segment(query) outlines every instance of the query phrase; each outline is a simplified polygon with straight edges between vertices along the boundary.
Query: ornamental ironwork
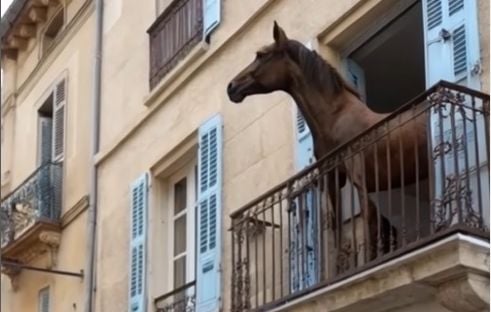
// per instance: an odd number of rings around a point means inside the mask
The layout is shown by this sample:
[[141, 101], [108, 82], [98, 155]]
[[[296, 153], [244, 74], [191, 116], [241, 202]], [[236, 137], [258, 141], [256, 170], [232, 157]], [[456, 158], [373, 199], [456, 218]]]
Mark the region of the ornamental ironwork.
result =
[[2, 248], [10, 244], [39, 220], [54, 221], [59, 219], [61, 208], [62, 184], [62, 167], [61, 163], [46, 163], [33, 172], [23, 183], [8, 195], [3, 198], [0, 207], [1, 243]]

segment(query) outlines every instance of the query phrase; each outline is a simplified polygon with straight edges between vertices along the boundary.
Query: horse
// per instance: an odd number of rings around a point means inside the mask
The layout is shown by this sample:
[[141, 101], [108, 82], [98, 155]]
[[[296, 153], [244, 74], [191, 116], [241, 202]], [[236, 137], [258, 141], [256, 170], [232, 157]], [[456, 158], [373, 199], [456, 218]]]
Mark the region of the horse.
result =
[[[263, 47], [256, 52], [255, 59], [230, 81], [227, 87], [227, 93], [230, 100], [235, 103], [241, 103], [247, 96], [283, 91], [292, 97], [311, 131], [314, 145], [314, 155], [318, 161], [336, 148], [386, 118], [390, 114], [382, 114], [372, 111], [361, 99], [357, 91], [345, 81], [335, 68], [314, 51], [310, 50], [298, 41], [289, 39], [284, 31], [275, 20], [273, 28], [273, 43]], [[368, 198], [368, 192], [381, 191], [415, 183], [417, 179], [422, 180], [428, 177], [427, 142], [427, 132], [426, 119], [422, 115], [399, 127], [372, 147], [372, 152], [366, 153], [364, 157], [354, 157], [351, 161], [342, 163], [328, 175], [328, 195], [332, 207], [338, 207], [339, 191], [349, 179], [358, 192], [361, 212], [367, 229], [369, 261], [377, 256], [377, 211], [375, 204]], [[382, 216], [382, 231], [387, 232], [388, 221]], [[385, 235], [382, 249], [387, 252], [389, 243]], [[417, 155], [404, 158], [403, 166], [399, 166], [399, 160], [405, 155]], [[340, 211], [335, 210], [334, 215], [339, 220]], [[389, 156], [386, 152], [387, 147], [394, 151]], [[332, 183], [336, 174], [336, 183]]]

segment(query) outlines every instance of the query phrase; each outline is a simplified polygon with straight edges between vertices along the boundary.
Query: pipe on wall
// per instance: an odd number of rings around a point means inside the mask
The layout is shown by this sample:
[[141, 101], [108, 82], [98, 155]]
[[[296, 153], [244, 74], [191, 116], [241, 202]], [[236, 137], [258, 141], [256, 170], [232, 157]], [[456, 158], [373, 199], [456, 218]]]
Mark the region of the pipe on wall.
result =
[[89, 203], [87, 221], [86, 268], [85, 294], [84, 307], [86, 312], [90, 312], [94, 311], [94, 302], [96, 287], [96, 245], [97, 213], [97, 166], [95, 157], [99, 150], [100, 128], [101, 80], [102, 49], [103, 29], [103, 0], [95, 0], [95, 12], [96, 16], [95, 39], [94, 62], [92, 97], [91, 118], [90, 125], [92, 142], [90, 160], [91, 158], [89, 182], [90, 188]]

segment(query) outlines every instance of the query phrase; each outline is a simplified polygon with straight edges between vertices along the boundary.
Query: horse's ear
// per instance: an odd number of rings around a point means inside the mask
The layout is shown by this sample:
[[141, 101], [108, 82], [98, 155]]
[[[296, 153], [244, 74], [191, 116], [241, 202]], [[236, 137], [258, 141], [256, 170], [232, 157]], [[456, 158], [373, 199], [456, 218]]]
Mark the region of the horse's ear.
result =
[[280, 45], [286, 42], [288, 39], [285, 32], [284, 31], [277, 23], [278, 22], [274, 21], [273, 34], [274, 39], [276, 44], [279, 45]]

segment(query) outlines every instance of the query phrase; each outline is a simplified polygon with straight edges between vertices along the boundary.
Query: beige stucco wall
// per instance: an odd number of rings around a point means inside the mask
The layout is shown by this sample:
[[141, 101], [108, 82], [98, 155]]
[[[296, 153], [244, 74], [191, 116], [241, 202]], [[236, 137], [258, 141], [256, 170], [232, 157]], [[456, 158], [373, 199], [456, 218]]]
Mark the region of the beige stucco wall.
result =
[[[264, 1], [224, 1], [222, 22], [212, 37], [208, 51], [194, 62], [201, 65], [178, 89], [172, 83], [147, 107], [149, 95], [148, 78], [148, 37], [145, 32], [155, 17], [155, 6], [138, 7], [139, 14], [133, 14], [137, 4], [128, 0], [113, 5], [121, 11], [112, 14], [110, 28], [105, 31], [103, 69], [102, 145], [99, 175], [99, 213], [98, 233], [99, 241], [97, 259], [98, 282], [97, 311], [115, 311], [127, 309], [128, 288], [129, 184], [152, 167], [199, 127], [202, 122], [219, 111], [224, 119], [223, 233], [222, 260], [223, 265], [222, 284], [223, 307], [227, 310], [230, 305], [230, 256], [229, 213], [293, 174], [293, 117], [291, 101], [284, 93], [247, 98], [240, 106], [229, 102], [225, 91], [226, 85], [237, 72], [252, 60], [256, 49], [272, 41], [272, 21], [277, 20], [291, 38], [306, 41], [317, 36], [360, 1], [299, 1], [291, 0], [275, 1], [253, 22], [216, 51]], [[151, 209], [157, 209], [154, 198], [156, 190], [151, 186]], [[152, 279], [167, 278], [152, 275]], [[187, 66], [193, 69], [194, 63]]]
[[[29, 51], [20, 53], [16, 63], [9, 61], [8, 66], [2, 66], [8, 79], [5, 83], [7, 90], [17, 90], [16, 98], [7, 104], [15, 104], [15, 107], [5, 112], [2, 121], [4, 128], [2, 144], [2, 173], [10, 169], [10, 177], [7, 184], [2, 186], [2, 197], [22, 183], [37, 167], [38, 119], [38, 110], [57, 79], [66, 76], [67, 86], [64, 168], [64, 185], [62, 219], [68, 221], [65, 214], [89, 192], [89, 140], [91, 126], [89, 122], [93, 68], [93, 42], [94, 26], [93, 5], [84, 11], [79, 10], [84, 0], [72, 0], [69, 5], [67, 13], [71, 21], [76, 12], [85, 14], [77, 20], [71, 29], [44, 58], [38, 59], [38, 46], [36, 40], [31, 40]], [[38, 311], [38, 291], [49, 284], [51, 291], [52, 311], [80, 311], [83, 307], [83, 280], [79, 278], [23, 270], [18, 278], [18, 289], [14, 291], [8, 278], [2, 274], [2, 289], [1, 312]], [[70, 222], [62, 228], [61, 239], [55, 269], [78, 273], [85, 268], [86, 233], [87, 227], [86, 215], [83, 208], [76, 213], [70, 212]], [[43, 267], [47, 267], [49, 263], [49, 256], [45, 253], [28, 265]]]
[[[51, 311], [57, 312], [70, 311], [79, 311], [83, 308], [84, 300], [84, 288], [83, 279], [76, 277], [66, 276], [26, 270], [23, 270], [17, 278], [18, 287], [14, 292], [10, 280], [4, 274], [1, 281], [2, 295], [2, 301], [1, 312], [38, 311], [38, 294], [41, 289], [48, 286], [50, 287]], [[54, 269], [78, 273], [85, 268], [85, 261], [84, 253], [86, 241], [84, 233], [86, 232], [86, 219], [85, 214], [74, 221], [62, 231], [61, 241], [57, 255], [57, 265]], [[35, 267], [46, 268], [50, 265], [49, 256], [46, 254], [28, 264]]]
[[479, 15], [478, 19], [479, 23], [479, 27], [480, 37], [479, 36], [480, 44], [481, 55], [482, 69], [481, 80], [482, 84], [481, 87], [483, 92], [488, 93], [490, 92], [490, 2], [485, 0], [479, 0], [478, 3]]

